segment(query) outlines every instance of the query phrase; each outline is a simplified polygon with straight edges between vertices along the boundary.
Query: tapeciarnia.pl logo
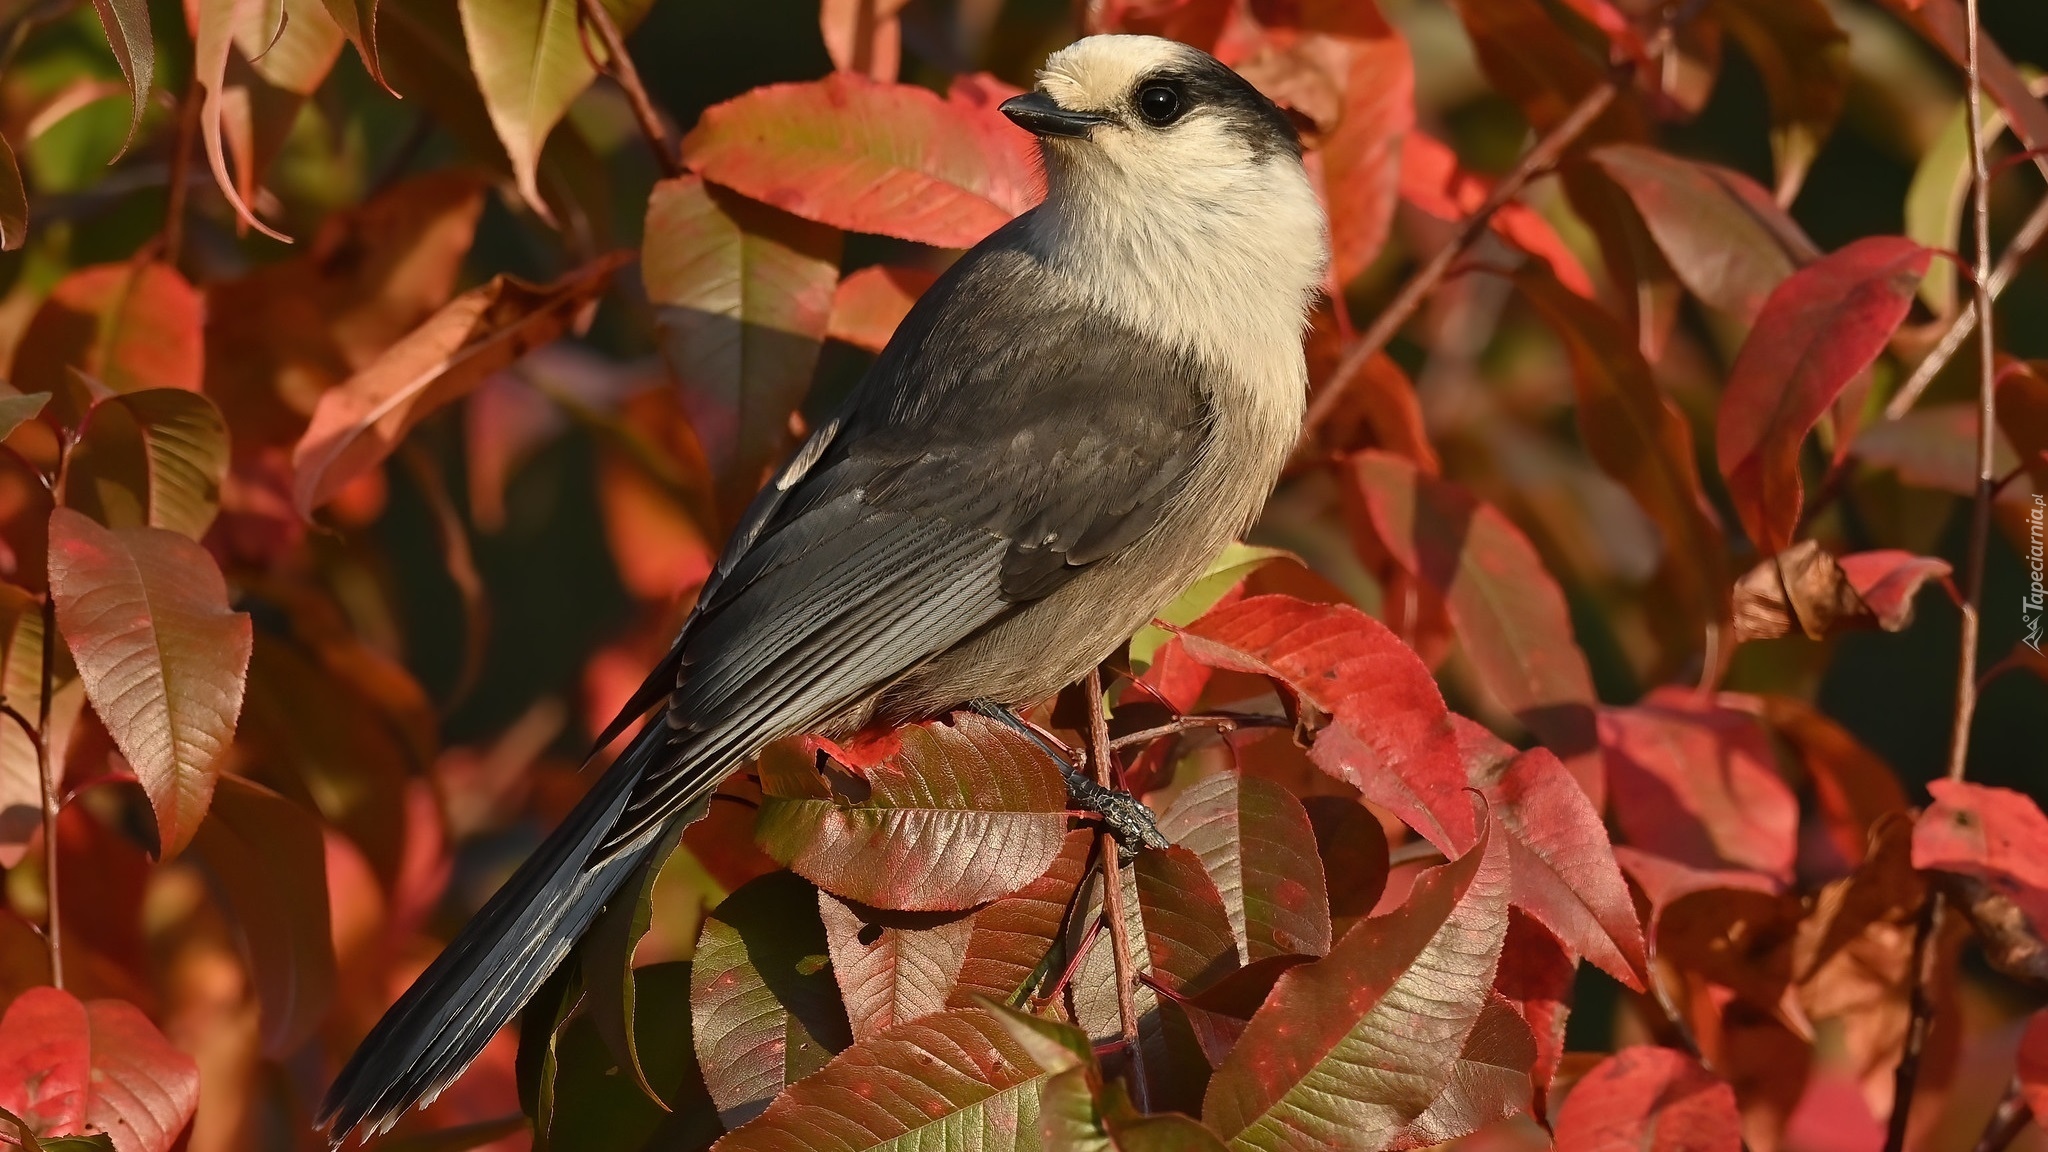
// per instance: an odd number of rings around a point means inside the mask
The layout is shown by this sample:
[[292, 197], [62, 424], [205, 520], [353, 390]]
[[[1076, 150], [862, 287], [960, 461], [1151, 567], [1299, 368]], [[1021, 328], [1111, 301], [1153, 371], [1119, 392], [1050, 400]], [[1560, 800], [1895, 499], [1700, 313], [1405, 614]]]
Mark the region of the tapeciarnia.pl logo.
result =
[[2048, 571], [2048, 559], [2044, 559], [2044, 519], [2048, 519], [2048, 497], [2038, 493], [2033, 495], [2033, 505], [2030, 511], [2030, 546], [2027, 556], [2030, 584], [2023, 602], [2022, 621], [2026, 633], [2022, 641], [2038, 654], [2042, 654], [2044, 619], [2048, 619], [2048, 587], [2044, 587], [2044, 571]]

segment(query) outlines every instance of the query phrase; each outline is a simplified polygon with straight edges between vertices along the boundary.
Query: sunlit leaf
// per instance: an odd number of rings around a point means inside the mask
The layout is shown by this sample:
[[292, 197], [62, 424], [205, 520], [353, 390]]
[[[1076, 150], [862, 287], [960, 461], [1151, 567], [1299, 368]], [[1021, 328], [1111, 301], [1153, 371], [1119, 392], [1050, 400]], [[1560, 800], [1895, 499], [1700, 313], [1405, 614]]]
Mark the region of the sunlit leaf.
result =
[[973, 1007], [978, 996], [1006, 1003], [1017, 996], [1060, 934], [1072, 898], [1090, 859], [1095, 834], [1091, 829], [1078, 828], [1068, 832], [1058, 856], [1044, 874], [1014, 894], [984, 906], [974, 914], [974, 928], [947, 1007]]
[[1160, 829], [1168, 840], [1195, 853], [1221, 896], [1244, 962], [1288, 954], [1322, 955], [1330, 951], [1331, 931], [1326, 883], [1310, 820], [1300, 801], [1281, 786], [1264, 779], [1220, 772], [1185, 789], [1160, 817]]
[[1804, 503], [1798, 456], [1804, 437], [1855, 376], [1874, 361], [1908, 311], [1932, 252], [1896, 236], [1861, 239], [1794, 273], [1772, 292], [1734, 363], [1720, 404], [1716, 441], [1717, 460], [1744, 526], [1762, 554], [1774, 554], [1789, 546]]
[[[1170, 603], [1154, 614], [1154, 619], [1175, 627], [1187, 626], [1216, 606], [1231, 589], [1240, 585], [1256, 570], [1274, 561], [1292, 557], [1282, 549], [1233, 542], [1213, 561], [1202, 575]], [[1151, 664], [1171, 634], [1165, 629], [1152, 624], [1135, 633], [1128, 648], [1133, 666], [1142, 670]]]
[[833, 894], [881, 908], [923, 911], [961, 910], [1017, 891], [1045, 872], [1061, 849], [1066, 830], [1067, 788], [1045, 752], [1027, 737], [993, 720], [962, 712], [951, 721], [903, 728], [901, 750], [861, 772], [869, 794], [855, 803], [835, 795], [822, 777], [766, 778], [757, 836], [770, 855]]
[[821, 890], [818, 903], [837, 981], [857, 1040], [867, 1038], [892, 1025], [944, 1009], [964, 964], [975, 928], [973, 913], [886, 913], [852, 905]]
[[537, 286], [503, 274], [455, 299], [346, 382], [322, 395], [309, 426], [293, 451], [294, 500], [302, 516], [328, 501], [349, 481], [383, 461], [420, 419], [471, 391], [490, 374], [567, 332], [607, 288], [611, 274], [626, 262], [630, 254], [614, 252], [546, 286]]
[[788, 872], [777, 872], [750, 882], [727, 898], [704, 920], [691, 973], [691, 1016], [695, 1049], [711, 1096], [725, 1125], [733, 1128], [755, 1117], [788, 1085], [813, 1073], [852, 1041], [847, 1020], [831, 971], [826, 937], [817, 913], [817, 890]]
[[[1444, 221], [1459, 222], [1478, 210], [1491, 190], [1491, 182], [1463, 168], [1451, 148], [1422, 132], [1413, 130], [1403, 138], [1399, 188], [1403, 199], [1425, 213]], [[1595, 288], [1577, 257], [1542, 216], [1525, 205], [1511, 202], [1489, 220], [1489, 227], [1506, 242], [1548, 264], [1557, 279], [1579, 295], [1590, 297]]]
[[[0, 138], [0, 251], [18, 251], [26, 241], [28, 225], [28, 202], [20, 170], [11, 146], [4, 138]], [[136, 0], [123, 0], [130, 4]]]
[[1407, 901], [1396, 911], [1359, 923], [1323, 959], [1287, 971], [1210, 1083], [1202, 1116], [1237, 1149], [1392, 1149], [1416, 1147], [1465, 1134], [1455, 1129], [1424, 1133], [1413, 1128], [1460, 1073], [1460, 1057], [1486, 1010], [1505, 931], [1509, 878], [1506, 845], [1483, 830], [1463, 857], [1419, 877]]
[[69, 466], [64, 493], [66, 504], [111, 527], [147, 526], [168, 529], [196, 539], [202, 538], [218, 512], [221, 487], [227, 477], [229, 450], [227, 424], [211, 400], [199, 393], [173, 389], [151, 389], [108, 398], [92, 408]]
[[19, 996], [0, 1019], [0, 1104], [46, 1138], [98, 1131], [110, 1134], [120, 1152], [169, 1152], [191, 1119], [199, 1099], [199, 1071], [192, 1059], [172, 1046], [139, 1009], [123, 1001], [102, 999], [84, 1002], [57, 988], [38, 988]]
[[241, 707], [253, 636], [249, 616], [229, 609], [226, 585], [212, 557], [188, 538], [157, 528], [105, 529], [77, 512], [60, 508], [51, 514], [50, 582], [62, 633], [83, 678], [86, 695], [146, 789], [156, 814], [160, 847], [165, 858], [176, 855], [196, 831], [213, 793], [219, 756], [231, 738]]
[[1596, 151], [1593, 159], [1624, 188], [1678, 277], [1697, 298], [1750, 324], [1773, 289], [1798, 267], [1819, 257], [1820, 252], [1763, 187], [1731, 169], [1681, 158], [1646, 146], [1619, 143]]
[[[550, 132], [598, 74], [579, 31], [578, 0], [460, 0], [458, 7], [472, 67], [493, 125], [511, 160], [517, 186], [531, 208], [544, 219], [553, 219], [536, 181], [539, 156]], [[605, 8], [622, 33], [631, 31], [650, 6], [651, 0], [605, 0]]]
[[832, 313], [841, 239], [837, 232], [708, 186], [692, 175], [657, 184], [649, 200], [642, 254], [642, 275], [650, 302], [656, 305], [666, 363], [681, 383], [684, 404], [711, 464], [724, 514], [734, 520], [790, 446], [790, 415], [804, 399]]
[[2013, 790], [1939, 778], [1927, 785], [1934, 801], [1920, 816], [1913, 833], [1912, 864], [1915, 869], [1949, 872], [1979, 880], [2012, 901], [2037, 926], [2048, 925], [2048, 857], [2039, 848], [2048, 841], [2048, 819], [2032, 798]]
[[1789, 880], [1796, 850], [1798, 807], [1792, 792], [1777, 773], [1769, 739], [1754, 718], [1677, 688], [1655, 690], [1636, 707], [1603, 709], [1600, 716], [1601, 741], [1608, 760], [1615, 815], [1627, 842], [1698, 869], [1739, 868]]
[[313, 813], [258, 785], [231, 775], [218, 779], [211, 804], [190, 846], [220, 889], [236, 925], [261, 1007], [264, 1051], [277, 1057], [296, 1050], [318, 1027], [334, 994], [335, 960], [330, 934], [324, 847], [320, 822]]
[[683, 143], [685, 158], [702, 177], [807, 219], [853, 231], [878, 233], [945, 247], [968, 247], [1040, 199], [1027, 135], [994, 111], [910, 85], [886, 85], [841, 71], [817, 82], [765, 86], [708, 110]]
[[833, 297], [827, 332], [828, 337], [879, 354], [913, 304], [936, 279], [936, 274], [922, 268], [872, 265], [849, 274], [839, 282]]
[[1558, 1114], [1555, 1128], [1557, 1145], [1581, 1152], [1739, 1152], [1744, 1144], [1733, 1092], [1689, 1055], [1667, 1048], [1635, 1045], [1605, 1059], [1577, 1083]]
[[[130, 92], [132, 112], [122, 152], [130, 145], [146, 109], [154, 75], [155, 59], [154, 43], [147, 3], [143, 0], [94, 0], [94, 6], [110, 47]], [[18, 243], [5, 245], [10, 251]]]
[[1499, 511], [1455, 484], [1423, 478], [1409, 462], [1370, 450], [1349, 458], [1347, 475], [1376, 541], [1404, 571], [1443, 597], [1454, 629], [1481, 684], [1567, 763], [1598, 807], [1601, 801], [1593, 717], [1594, 692], [1587, 663], [1575, 641], [1565, 597], [1527, 537]]
[[35, 418], [51, 399], [51, 394], [43, 392], [0, 396], [0, 439], [4, 439], [29, 420]]
[[881, 82], [895, 81], [900, 67], [902, 34], [898, 15], [908, 0], [825, 0], [820, 6], [820, 27], [826, 47], [836, 68], [861, 74]]
[[936, 1137], [963, 1149], [1023, 1148], [1039, 1122], [1039, 1087], [1051, 1069], [1042, 1068], [991, 1012], [976, 1008], [951, 1010], [897, 1026], [851, 1047], [813, 1076], [791, 1087], [756, 1119], [732, 1131], [716, 1145], [720, 1152], [781, 1152], [794, 1146], [829, 1146], [847, 1151], [904, 1148]]
[[86, 406], [66, 369], [75, 368], [118, 394], [156, 388], [199, 389], [203, 372], [202, 325], [205, 312], [202, 297], [177, 271], [164, 264], [124, 262], [80, 268], [61, 280], [36, 314], [16, 351], [10, 383], [24, 392], [49, 392], [54, 398], [45, 415], [73, 428], [83, 420]]
[[194, 34], [194, 78], [204, 91], [199, 123], [206, 153], [217, 187], [243, 224], [275, 240], [290, 243], [290, 238], [259, 220], [241, 192], [242, 183], [229, 170], [224, 127], [230, 104], [228, 75], [236, 30], [249, 22], [260, 0], [197, 0]]

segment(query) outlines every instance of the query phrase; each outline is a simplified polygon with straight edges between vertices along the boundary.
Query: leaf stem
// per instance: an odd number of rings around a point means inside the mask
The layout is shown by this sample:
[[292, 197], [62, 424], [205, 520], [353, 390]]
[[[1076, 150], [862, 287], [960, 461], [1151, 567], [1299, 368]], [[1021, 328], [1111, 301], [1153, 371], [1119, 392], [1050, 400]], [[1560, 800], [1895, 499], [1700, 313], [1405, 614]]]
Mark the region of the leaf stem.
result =
[[1156, 740], [1197, 729], [1211, 728], [1222, 734], [1245, 728], [1291, 727], [1291, 722], [1282, 716], [1256, 713], [1218, 713], [1212, 714], [1181, 716], [1166, 724], [1116, 737], [1108, 744], [1113, 752], [1130, 746], [1148, 744]]
[[178, 122], [169, 162], [166, 209], [163, 229], [161, 261], [172, 268], [177, 266], [182, 249], [190, 181], [189, 167], [199, 126], [202, 96], [198, 81], [193, 79], [178, 106]]
[[[1149, 1109], [1134, 990], [1135, 975], [1123, 897], [1120, 850], [1113, 833], [1105, 827], [1098, 835], [1104, 883], [1104, 911], [1113, 954], [1120, 1028], [1128, 1054], [1133, 1101], [1141, 1112]], [[1112, 752], [1099, 668], [1091, 668], [1083, 685], [1089, 709], [1088, 756], [1098, 784], [1106, 788], [1115, 788]]]
[[608, 58], [601, 67], [619, 86], [626, 98], [643, 136], [647, 141], [665, 177], [676, 177], [684, 173], [679, 150], [670, 137], [664, 120], [647, 92], [616, 24], [600, 0], [579, 0], [579, 18], [584, 26], [596, 31]]
[[[1977, 667], [1984, 574], [1995, 482], [1996, 410], [1997, 381], [1990, 245], [1989, 178], [1982, 101], [1980, 0], [1965, 0], [1966, 41], [1965, 54], [1967, 123], [1972, 167], [1972, 211], [1974, 230], [1974, 302], [1979, 342], [1979, 423], [1976, 462], [1977, 479], [1965, 566], [1954, 712], [1946, 769], [1947, 779], [1960, 780], [1964, 775], [1978, 693]], [[1919, 923], [1913, 958], [1909, 1024], [1901, 1059], [1895, 1071], [1894, 1098], [1883, 1152], [1903, 1152], [1921, 1060], [1932, 1020], [1933, 1002], [1928, 990], [1938, 962], [1938, 943], [1946, 910], [1944, 893], [1932, 890]]]

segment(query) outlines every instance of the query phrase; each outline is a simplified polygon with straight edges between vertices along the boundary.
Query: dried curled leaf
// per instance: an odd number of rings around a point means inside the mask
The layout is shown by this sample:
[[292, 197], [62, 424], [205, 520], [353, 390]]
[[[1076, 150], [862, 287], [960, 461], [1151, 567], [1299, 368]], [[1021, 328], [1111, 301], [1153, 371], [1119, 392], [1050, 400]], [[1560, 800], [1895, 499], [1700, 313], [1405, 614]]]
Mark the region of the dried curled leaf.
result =
[[1732, 602], [1735, 638], [1739, 641], [1775, 638], [1789, 634], [1795, 626], [1808, 638], [1819, 639], [1840, 631], [1869, 627], [1897, 633], [1912, 624], [1915, 596], [1927, 580], [1948, 578], [1952, 570], [1947, 560], [1887, 549], [1835, 558], [1815, 540], [1805, 540], [1758, 564], [1736, 581]]

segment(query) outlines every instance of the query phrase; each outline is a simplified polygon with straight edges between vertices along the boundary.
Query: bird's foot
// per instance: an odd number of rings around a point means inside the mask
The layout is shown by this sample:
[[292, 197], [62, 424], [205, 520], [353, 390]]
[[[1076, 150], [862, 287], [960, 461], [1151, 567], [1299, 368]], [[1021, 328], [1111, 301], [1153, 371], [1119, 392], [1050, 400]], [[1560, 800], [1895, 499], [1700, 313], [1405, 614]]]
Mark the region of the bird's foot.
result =
[[1067, 785], [1070, 797], [1078, 808], [1099, 815], [1117, 843], [1120, 860], [1130, 862], [1140, 849], [1164, 850], [1172, 845], [1158, 829], [1156, 818], [1147, 806], [1130, 793], [1107, 787], [1092, 779], [1072, 761], [1071, 752], [1036, 728], [1007, 706], [987, 701], [975, 701], [968, 704], [970, 710], [999, 721], [1032, 739], [1055, 761]]

